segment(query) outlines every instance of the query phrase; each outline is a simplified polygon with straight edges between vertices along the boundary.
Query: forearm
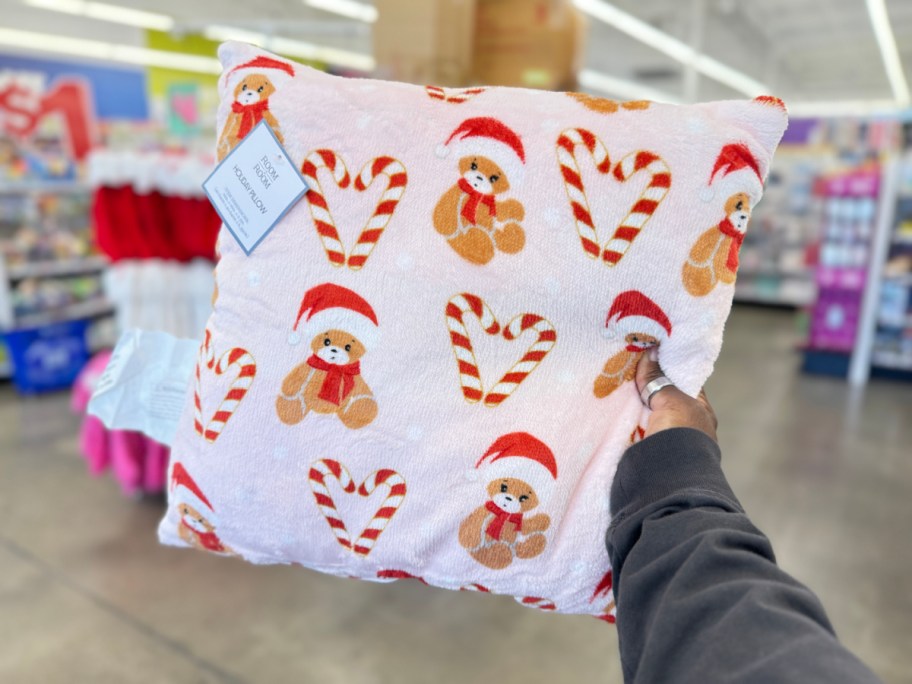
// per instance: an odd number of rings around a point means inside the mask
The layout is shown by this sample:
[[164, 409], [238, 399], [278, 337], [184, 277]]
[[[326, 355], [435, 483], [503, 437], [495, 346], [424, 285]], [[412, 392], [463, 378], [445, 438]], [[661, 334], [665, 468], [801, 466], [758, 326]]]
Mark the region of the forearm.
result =
[[682, 428], [662, 431], [631, 447], [621, 460], [611, 495], [613, 521], [606, 540], [615, 572], [619, 638], [625, 679], [629, 682], [866, 682], [878, 682], [877, 678], [838, 642], [817, 596], [777, 567], [769, 541], [747, 518], [721, 472], [718, 445], [700, 431]]

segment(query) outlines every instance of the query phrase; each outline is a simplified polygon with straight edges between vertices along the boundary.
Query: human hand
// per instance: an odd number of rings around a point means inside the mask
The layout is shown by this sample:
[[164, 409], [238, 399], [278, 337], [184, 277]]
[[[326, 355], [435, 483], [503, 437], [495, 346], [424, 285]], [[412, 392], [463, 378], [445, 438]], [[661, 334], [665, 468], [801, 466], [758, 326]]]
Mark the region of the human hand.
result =
[[[653, 394], [650, 401], [651, 414], [646, 427], [646, 437], [662, 430], [678, 427], [688, 427], [702, 431], [714, 440], [718, 442], [716, 432], [718, 421], [702, 388], [696, 400], [672, 385], [664, 388]], [[637, 368], [636, 383], [638, 391], [642, 392], [643, 388], [651, 381], [665, 375], [657, 362], [657, 347], [641, 355]]]

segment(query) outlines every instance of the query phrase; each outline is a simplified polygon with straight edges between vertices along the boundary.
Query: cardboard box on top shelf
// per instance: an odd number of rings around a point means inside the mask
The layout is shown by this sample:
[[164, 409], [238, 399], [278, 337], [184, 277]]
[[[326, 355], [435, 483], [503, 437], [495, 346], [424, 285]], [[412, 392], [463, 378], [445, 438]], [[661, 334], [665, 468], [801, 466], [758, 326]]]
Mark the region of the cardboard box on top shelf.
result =
[[378, 11], [378, 19], [373, 28], [373, 41], [378, 77], [414, 83], [453, 86], [466, 85], [470, 77], [476, 0], [374, 0]]
[[576, 72], [581, 58], [586, 25], [582, 14], [572, 6], [571, 0], [477, 0], [476, 23], [471, 79], [472, 83], [526, 87], [556, 90], [573, 90], [576, 83]]

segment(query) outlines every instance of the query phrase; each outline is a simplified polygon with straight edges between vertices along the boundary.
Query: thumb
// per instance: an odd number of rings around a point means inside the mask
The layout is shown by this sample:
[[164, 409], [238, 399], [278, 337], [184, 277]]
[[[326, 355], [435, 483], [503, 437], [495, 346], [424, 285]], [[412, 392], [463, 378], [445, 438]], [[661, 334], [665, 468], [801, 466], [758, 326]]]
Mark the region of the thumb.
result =
[[654, 347], [645, 351], [639, 360], [636, 375], [636, 383], [638, 391], [642, 392], [643, 388], [650, 382], [664, 375], [664, 374], [658, 362], [658, 348]]
[[[648, 383], [665, 375], [658, 362], [658, 348], [654, 347], [643, 353], [638, 363], [636, 378], [637, 389], [641, 393]], [[683, 399], [688, 397], [676, 387], [672, 385], [664, 388], [652, 395], [650, 408], [654, 411], [672, 407]]]
[[[690, 427], [701, 431], [716, 441], [717, 420], [704, 395], [700, 400], [693, 399], [672, 384], [663, 388], [652, 395], [649, 408], [651, 409], [646, 430], [647, 437], [662, 430], [679, 427]], [[648, 383], [664, 375], [658, 361], [658, 349], [654, 348], [641, 355], [637, 368], [636, 381], [637, 388], [641, 392]]]

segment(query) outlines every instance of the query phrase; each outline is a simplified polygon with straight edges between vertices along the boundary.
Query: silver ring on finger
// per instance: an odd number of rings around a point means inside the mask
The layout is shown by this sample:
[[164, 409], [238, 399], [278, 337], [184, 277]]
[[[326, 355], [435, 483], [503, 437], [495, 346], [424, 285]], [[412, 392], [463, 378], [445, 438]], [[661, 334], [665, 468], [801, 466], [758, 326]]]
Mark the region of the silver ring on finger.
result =
[[674, 383], [668, 378], [664, 376], [661, 376], [651, 381], [644, 386], [640, 393], [642, 402], [646, 407], [651, 409], [651, 404], [650, 404], [652, 396], [663, 389], [670, 386], [673, 387]]

